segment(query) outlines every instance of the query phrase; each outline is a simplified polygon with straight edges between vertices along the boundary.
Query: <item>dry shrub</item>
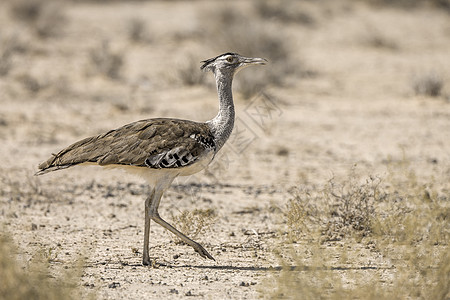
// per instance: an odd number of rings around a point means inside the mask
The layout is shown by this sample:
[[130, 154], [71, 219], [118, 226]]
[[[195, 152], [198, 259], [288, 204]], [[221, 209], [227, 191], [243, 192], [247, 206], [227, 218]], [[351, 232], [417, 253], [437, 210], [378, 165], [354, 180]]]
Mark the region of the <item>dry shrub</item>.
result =
[[435, 73], [429, 73], [427, 74], [423, 74], [415, 78], [412, 83], [413, 89], [416, 95], [423, 95], [433, 97], [440, 97], [444, 84], [442, 77]]
[[[209, 230], [214, 223], [216, 218], [216, 212], [212, 209], [195, 209], [191, 211], [186, 210], [182, 212], [178, 215], [172, 217], [174, 223], [176, 228], [184, 234], [194, 239], [202, 232]], [[176, 236], [175, 236], [177, 243], [185, 243]]]
[[391, 173], [388, 183], [390, 192], [388, 206], [377, 214], [372, 223], [373, 232], [372, 237], [378, 249], [385, 257], [398, 262], [396, 266], [397, 272], [393, 290], [396, 299], [403, 299], [409, 297], [424, 299], [447, 299], [450, 295], [450, 258], [448, 246], [450, 239], [450, 209], [449, 178], [444, 175], [439, 180], [433, 179], [424, 184], [419, 182], [417, 174], [411, 169], [408, 163], [403, 162], [399, 163], [400, 172]]
[[372, 232], [372, 221], [375, 211], [375, 204], [380, 201], [386, 196], [384, 191], [380, 188], [381, 179], [377, 177], [370, 177], [361, 182], [358, 181], [356, 175], [353, 174], [341, 182], [337, 182], [335, 178], [330, 179], [326, 185], [318, 192], [313, 190], [307, 191], [295, 188], [291, 190], [293, 197], [289, 202], [285, 213], [289, 230], [290, 240], [295, 241], [302, 238], [301, 232], [305, 232], [309, 233], [320, 229], [322, 241], [338, 241], [348, 237], [356, 237], [360, 238], [366, 236]]
[[324, 223], [323, 233], [325, 240], [340, 240], [347, 236], [351, 235], [355, 233], [363, 237], [371, 233], [372, 229], [371, 223], [375, 210], [374, 206], [376, 202], [381, 201], [385, 196], [385, 192], [380, 189], [381, 179], [374, 177], [369, 177], [363, 183], [359, 183], [355, 175], [351, 175], [346, 181], [337, 184], [334, 179], [330, 180], [324, 192], [325, 200], [327, 204], [327, 219]]
[[[368, 285], [361, 285], [356, 289], [352, 289], [345, 287], [345, 282], [338, 271], [339, 267], [335, 268], [327, 266], [330, 256], [338, 256], [337, 250], [340, 256], [346, 256], [345, 248], [338, 248], [333, 252], [329, 252], [327, 248], [322, 246], [314, 240], [309, 247], [309, 252], [311, 256], [308, 264], [305, 264], [302, 256], [291, 250], [290, 257], [294, 263], [293, 266], [286, 263], [286, 259], [281, 259], [283, 264], [280, 272], [273, 272], [269, 279], [260, 291], [263, 299], [368, 299], [390, 299], [383, 296], [383, 290], [374, 288]], [[354, 275], [359, 279], [360, 275]]]
[[380, 49], [393, 50], [397, 50], [399, 47], [398, 43], [394, 40], [388, 37], [383, 33], [373, 28], [372, 29], [368, 29], [362, 39], [362, 43], [370, 47]]
[[55, 2], [46, 4], [35, 24], [35, 29], [38, 36], [42, 38], [46, 38], [60, 35], [65, 23], [67, 18], [64, 12], [62, 4], [58, 2]]
[[291, 237], [291, 241], [296, 241], [307, 229], [306, 219], [308, 214], [308, 211], [303, 201], [290, 200], [288, 204], [288, 208], [286, 214], [287, 224], [290, 229], [288, 233]]
[[90, 50], [89, 55], [91, 65], [93, 70], [97, 73], [112, 79], [119, 79], [121, 74], [121, 70], [124, 63], [123, 54], [112, 50], [108, 41], [104, 40], [101, 45], [97, 47]]
[[430, 205], [421, 205], [406, 213], [396, 213], [384, 218], [380, 218], [374, 226], [374, 241], [376, 241], [377, 249], [387, 258], [396, 262], [396, 274], [392, 290], [396, 299], [404, 299], [410, 297], [421, 299], [447, 299], [450, 295], [450, 258], [448, 246], [450, 229], [449, 225], [450, 215], [450, 209], [440, 204], [435, 203]]
[[419, 181], [419, 176], [412, 168], [410, 162], [404, 158], [397, 162], [390, 162], [389, 176], [386, 181], [387, 185], [386, 189], [390, 191], [382, 209], [380, 209], [376, 217], [373, 221], [373, 232], [375, 236], [385, 239], [389, 243], [394, 243], [400, 245], [413, 245], [425, 243], [429, 245], [447, 245], [450, 241], [450, 179], [447, 174], [436, 174], [436, 177], [424, 183]]
[[8, 74], [12, 68], [12, 55], [11, 51], [8, 50], [10, 49], [0, 49], [0, 77], [8, 75]]
[[384, 239], [390, 243], [394, 243], [400, 245], [415, 245], [419, 243], [425, 242], [431, 245], [447, 245], [449, 241], [450, 226], [442, 226], [444, 222], [450, 221], [450, 209], [438, 201], [432, 200], [428, 203], [416, 198], [411, 198], [409, 205], [413, 204], [413, 207], [405, 207], [405, 205], [393, 205], [389, 214], [385, 216], [379, 216], [375, 218], [372, 223], [372, 228], [373, 234], [377, 237]]
[[[77, 268], [72, 269], [56, 279], [50, 274], [48, 262], [42, 255], [38, 254], [31, 260], [25, 268], [18, 263], [17, 250], [11, 238], [2, 230], [0, 237], [0, 299], [16, 300], [27, 299], [37, 299], [53, 300], [66, 299], [81, 299], [81, 294], [77, 286], [76, 282], [81, 276], [82, 273], [81, 262]], [[88, 298], [93, 299], [93, 295], [89, 295]]]
[[255, 0], [254, 3], [257, 12], [259, 16], [265, 20], [276, 20], [281, 22], [288, 23], [292, 22], [310, 26], [315, 24], [315, 20], [311, 15], [304, 11], [300, 5], [301, 1], [289, 0], [279, 0], [275, 1], [263, 0]]
[[58, 1], [46, 0], [19, 0], [10, 2], [10, 9], [13, 15], [17, 20], [26, 24], [41, 38], [45, 38], [59, 35], [67, 20], [62, 3]]
[[373, 5], [380, 6], [397, 7], [406, 9], [419, 8], [424, 6], [428, 6], [450, 10], [450, 2], [447, 0], [363, 0], [363, 1]]
[[[284, 266], [279, 274], [273, 273], [274, 278], [262, 292], [267, 298], [296, 299], [300, 295], [308, 299], [448, 299], [450, 295], [450, 253], [448, 245], [450, 238], [450, 180], [448, 172], [420, 183], [419, 177], [407, 162], [402, 161], [398, 163], [391, 163], [388, 176], [382, 180], [372, 176], [361, 182], [356, 180], [354, 173], [337, 185], [334, 179], [326, 184], [324, 188], [312, 187], [307, 191], [296, 189], [285, 213], [289, 232], [296, 243], [306, 243], [312, 258], [305, 265], [305, 253], [293, 253], [280, 259]], [[357, 254], [352, 254], [355, 248], [371, 249], [369, 259], [361, 263]], [[386, 281], [379, 278], [383, 264], [392, 265], [391, 280]], [[371, 265], [372, 255], [383, 258], [384, 263], [372, 265], [373, 270], [362, 271], [365, 266]], [[337, 257], [351, 266], [346, 270], [333, 260]], [[329, 241], [337, 238], [343, 240], [339, 243]], [[347, 246], [341, 247], [332, 247], [340, 243]], [[348, 285], [344, 281], [356, 283]]]
[[317, 206], [316, 202], [320, 196], [312, 190], [293, 188], [290, 192], [294, 197], [288, 201], [287, 208], [284, 212], [286, 218], [288, 229], [288, 241], [294, 243], [300, 240], [309, 234], [313, 233], [316, 229], [310, 224], [314, 224], [319, 221], [318, 217], [320, 213], [317, 210]]
[[22, 54], [26, 52], [28, 48], [27, 43], [17, 35], [11, 35], [2, 36], [0, 39], [0, 76], [7, 76], [13, 68], [14, 64], [14, 56]]
[[32, 94], [36, 94], [46, 87], [46, 84], [42, 82], [43, 81], [36, 78], [36, 77], [30, 74], [19, 74], [21, 75], [17, 76], [17, 81], [20, 82], [24, 89]]
[[[280, 272], [273, 272], [260, 291], [262, 299], [365, 299], [369, 300], [388, 299], [447, 299], [450, 295], [450, 252], [444, 249], [439, 251], [423, 251], [419, 249], [409, 251], [408, 256], [404, 257], [404, 266], [397, 266], [391, 283], [383, 282], [374, 270], [368, 271], [362, 271], [363, 267], [357, 265], [348, 269], [340, 267], [329, 267], [330, 257], [338, 256], [345, 257], [349, 255], [346, 249], [337, 247], [331, 251], [314, 243], [309, 249], [312, 254], [311, 263], [306, 266], [303, 262], [302, 255], [292, 253], [291, 257], [296, 267], [284, 263]], [[357, 285], [353, 286], [345, 285], [353, 280]], [[342, 272], [346, 273], [345, 280], [342, 276]]]
[[128, 39], [134, 42], [139, 43], [147, 42], [150, 40], [147, 31], [146, 26], [146, 22], [140, 18], [134, 17], [128, 21], [126, 29], [127, 29], [127, 35]]

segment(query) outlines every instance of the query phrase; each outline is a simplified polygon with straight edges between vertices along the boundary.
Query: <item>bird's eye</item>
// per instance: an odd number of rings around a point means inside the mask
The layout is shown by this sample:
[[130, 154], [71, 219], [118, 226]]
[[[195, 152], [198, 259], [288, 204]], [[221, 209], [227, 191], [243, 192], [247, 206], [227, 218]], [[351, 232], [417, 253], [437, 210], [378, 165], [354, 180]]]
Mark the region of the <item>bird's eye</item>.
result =
[[227, 59], [227, 62], [231, 63], [235, 60], [234, 59], [232, 56], [228, 56], [230, 57], [227, 57], [226, 61]]

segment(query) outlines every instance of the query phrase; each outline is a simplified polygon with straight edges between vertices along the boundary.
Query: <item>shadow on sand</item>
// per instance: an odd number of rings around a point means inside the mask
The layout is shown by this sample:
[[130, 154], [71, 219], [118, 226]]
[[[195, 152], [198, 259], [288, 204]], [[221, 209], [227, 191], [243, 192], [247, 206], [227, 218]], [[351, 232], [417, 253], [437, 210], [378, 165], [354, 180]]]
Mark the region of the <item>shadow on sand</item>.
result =
[[130, 264], [123, 262], [99, 262], [87, 265], [85, 267], [92, 267], [96, 265], [108, 265], [112, 268], [121, 268], [132, 267], [137, 268], [141, 267], [148, 268], [159, 268], [182, 269], [194, 269], [217, 270], [251, 271], [258, 272], [266, 272], [275, 271], [275, 272], [284, 270], [295, 271], [317, 271], [321, 270], [323, 271], [327, 270], [332, 271], [359, 270], [383, 270], [394, 269], [394, 266], [387, 267], [383, 266], [358, 266], [340, 267], [342, 266], [334, 267], [327, 267], [293, 266], [295, 265], [287, 266], [271, 266], [267, 267], [245, 266], [217, 265], [192, 265], [188, 264], [178, 265], [174, 265], [167, 263], [156, 263], [152, 266], [144, 266], [140, 263], [136, 264]]

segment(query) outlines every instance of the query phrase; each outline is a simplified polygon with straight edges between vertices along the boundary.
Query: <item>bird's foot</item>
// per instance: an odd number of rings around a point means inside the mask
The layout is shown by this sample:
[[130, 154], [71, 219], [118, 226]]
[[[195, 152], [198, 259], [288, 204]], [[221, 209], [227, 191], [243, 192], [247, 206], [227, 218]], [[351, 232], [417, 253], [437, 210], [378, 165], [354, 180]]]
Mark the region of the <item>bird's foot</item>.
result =
[[156, 261], [156, 259], [150, 259], [149, 257], [147, 258], [143, 258], [143, 265], [146, 266], [150, 266], [152, 268], [158, 268], [159, 266], [159, 265]]
[[215, 259], [203, 248], [200, 244], [196, 243], [194, 247], [193, 245], [194, 250], [202, 257], [206, 259], [207, 258], [215, 261]]

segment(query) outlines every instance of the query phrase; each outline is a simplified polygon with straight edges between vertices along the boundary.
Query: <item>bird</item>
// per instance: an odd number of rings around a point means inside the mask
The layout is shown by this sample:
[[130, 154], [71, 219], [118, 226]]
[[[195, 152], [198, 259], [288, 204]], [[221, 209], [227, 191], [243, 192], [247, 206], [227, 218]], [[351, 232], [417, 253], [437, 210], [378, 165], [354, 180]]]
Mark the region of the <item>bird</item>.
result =
[[203, 122], [171, 118], [155, 118], [142, 120], [131, 123], [105, 133], [83, 139], [61, 150], [39, 165], [35, 175], [40, 175], [78, 165], [96, 165], [107, 168], [118, 168], [139, 176], [146, 180], [150, 187], [148, 196], [145, 201], [145, 215], [143, 257], [142, 261], [143, 265], [153, 265], [149, 252], [150, 221], [152, 220], [177, 236], [185, 243], [191, 246], [202, 258], [215, 260], [206, 250], [203, 246], [189, 238], [167, 222], [159, 215], [158, 210], [163, 193], [167, 190], [175, 178], [179, 176], [189, 176], [202, 170], [209, 165], [230, 136], [233, 129], [235, 118], [235, 112], [232, 91], [232, 82], [235, 74], [247, 66], [256, 65], [265, 65], [268, 61], [263, 58], [245, 57], [233, 52], [228, 52], [203, 61], [200, 69], [206, 72], [211, 71], [215, 78], [219, 102], [219, 110], [216, 116], [210, 120]]

